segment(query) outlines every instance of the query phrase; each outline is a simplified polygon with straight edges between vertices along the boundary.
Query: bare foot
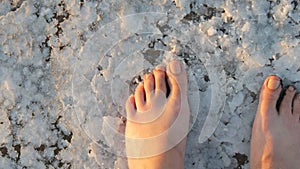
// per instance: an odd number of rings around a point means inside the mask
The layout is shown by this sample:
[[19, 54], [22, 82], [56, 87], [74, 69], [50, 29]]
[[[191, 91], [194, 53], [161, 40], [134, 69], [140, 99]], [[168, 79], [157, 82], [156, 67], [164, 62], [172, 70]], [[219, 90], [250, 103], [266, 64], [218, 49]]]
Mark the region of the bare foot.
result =
[[282, 89], [280, 82], [280, 78], [276, 76], [269, 76], [265, 81], [261, 89], [259, 105], [255, 120], [253, 125], [252, 134], [251, 145], [250, 168], [253, 169], [264, 169], [268, 168], [279, 169], [299, 169], [300, 165], [300, 124], [299, 120], [300, 112], [300, 94], [296, 94], [296, 90], [293, 86], [289, 86], [282, 101], [278, 113], [276, 106], [278, 100]]
[[[125, 137], [126, 135], [126, 151], [128, 159], [128, 165], [130, 169], [184, 169], [184, 160], [186, 141], [186, 136], [188, 132], [190, 112], [187, 99], [187, 79], [185, 70], [183, 64], [178, 61], [172, 61], [167, 67], [167, 72], [163, 66], [159, 66], [154, 69], [152, 74], [145, 75], [144, 80], [144, 84], [140, 84], [136, 89], [135, 94], [129, 97], [126, 105], [127, 119]], [[170, 94], [166, 96], [168, 86], [170, 89]]]

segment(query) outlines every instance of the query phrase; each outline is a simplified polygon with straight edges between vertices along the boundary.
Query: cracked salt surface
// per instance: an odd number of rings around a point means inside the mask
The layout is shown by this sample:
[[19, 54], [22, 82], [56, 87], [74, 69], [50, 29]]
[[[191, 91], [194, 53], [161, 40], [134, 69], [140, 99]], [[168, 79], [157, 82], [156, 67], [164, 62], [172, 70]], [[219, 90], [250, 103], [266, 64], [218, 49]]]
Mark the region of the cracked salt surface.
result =
[[[299, 2], [294, 0], [270, 1], [238, 1], [234, 0], [216, 1], [197, 0], [155, 1], [84, 1], [80, 0], [68, 1], [61, 0], [47, 1], [1, 0], [0, 5], [0, 158], [0, 168], [126, 168], [126, 159], [117, 156], [113, 153], [122, 149], [122, 144], [115, 146], [121, 139], [115, 139], [109, 130], [117, 128], [120, 133], [124, 130], [124, 119], [120, 116], [125, 114], [123, 104], [128, 94], [132, 92], [137, 83], [142, 80], [141, 75], [160, 63], [166, 64], [172, 56], [184, 61], [189, 74], [189, 99], [193, 108], [191, 130], [189, 134], [184, 168], [249, 168], [249, 145], [252, 122], [256, 111], [260, 86], [266, 76], [270, 74], [278, 74], [283, 80], [284, 85], [291, 83], [300, 88], [300, 62]], [[138, 15], [147, 12], [146, 16]]]

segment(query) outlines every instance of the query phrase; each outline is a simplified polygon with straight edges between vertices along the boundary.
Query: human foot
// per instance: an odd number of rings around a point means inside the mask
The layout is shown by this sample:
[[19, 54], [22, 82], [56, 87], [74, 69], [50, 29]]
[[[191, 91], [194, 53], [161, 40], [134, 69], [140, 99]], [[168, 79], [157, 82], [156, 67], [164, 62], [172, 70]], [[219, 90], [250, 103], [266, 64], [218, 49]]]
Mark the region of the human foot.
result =
[[300, 112], [300, 94], [296, 94], [295, 88], [291, 86], [285, 91], [285, 95], [277, 112], [276, 105], [282, 89], [280, 82], [280, 78], [276, 76], [269, 76], [265, 81], [262, 87], [260, 95], [260, 99], [256, 116], [253, 126], [252, 133], [251, 144], [250, 167], [252, 169], [278, 168], [279, 169], [298, 169], [300, 166], [299, 156], [300, 158], [300, 124], [299, 120]]
[[[144, 78], [144, 84], [139, 84], [134, 94], [128, 98], [126, 105], [127, 118], [125, 135], [126, 141], [126, 151], [128, 159], [128, 165], [130, 169], [184, 169], [184, 158], [186, 142], [186, 136], [188, 132], [190, 111], [189, 109], [187, 97], [187, 79], [185, 70], [183, 64], [178, 61], [172, 61], [167, 67], [167, 72], [163, 66], [156, 67], [153, 71], [153, 74], [147, 74]], [[167, 92], [168, 86], [170, 90], [168, 97]]]

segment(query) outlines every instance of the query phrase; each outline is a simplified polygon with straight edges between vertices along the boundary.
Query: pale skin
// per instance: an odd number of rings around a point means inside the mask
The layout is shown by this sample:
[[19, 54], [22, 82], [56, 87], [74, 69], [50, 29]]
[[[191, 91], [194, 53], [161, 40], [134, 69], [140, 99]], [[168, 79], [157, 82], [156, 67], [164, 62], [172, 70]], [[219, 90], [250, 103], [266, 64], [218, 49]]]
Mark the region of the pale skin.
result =
[[[298, 169], [300, 166], [300, 160], [297, 159], [300, 157], [300, 149], [298, 148], [300, 144], [300, 124], [299, 120], [300, 114], [300, 94], [297, 94], [295, 88], [291, 86], [285, 91], [285, 95], [279, 107], [279, 112], [276, 108], [276, 104], [283, 89], [280, 83], [280, 78], [276, 76], [269, 76], [262, 85], [258, 108], [252, 130], [250, 154], [250, 169]], [[169, 63], [166, 68], [160, 66], [154, 69], [152, 73], [145, 75], [144, 80], [136, 89], [135, 93], [128, 98], [126, 105], [127, 116], [129, 113], [133, 116], [150, 108], [155, 100], [149, 96], [158, 91], [167, 92], [167, 85], [170, 89], [170, 93], [167, 98], [164, 109], [161, 116], [155, 120], [149, 123], [139, 123], [135, 121], [127, 120], [125, 135], [126, 137], [141, 138], [147, 138], [161, 134], [171, 126], [180, 113], [184, 114], [187, 118], [190, 113], [187, 100], [187, 76], [183, 64], [176, 60]], [[128, 157], [128, 165], [129, 169], [184, 169], [184, 160], [186, 141], [186, 135], [179, 143], [169, 150], [159, 154], [155, 154], [151, 157], [135, 158]], [[167, 144], [169, 138], [165, 137], [160, 141], [152, 144], [159, 144], [159, 146]], [[126, 150], [134, 149], [135, 147], [126, 142]], [[182, 122], [183, 126], [188, 127], [188, 122]]]
[[[168, 129], [173, 123], [181, 109], [180, 105], [183, 101], [187, 105], [187, 79], [185, 70], [183, 64], [178, 61], [173, 61], [165, 68], [162, 66], [157, 67], [153, 70], [153, 74], [149, 74], [145, 75], [143, 84], [141, 83], [136, 89], [135, 94], [129, 97], [126, 106], [127, 114], [138, 113], [138, 111], [147, 110], [152, 100], [151, 100], [150, 96], [152, 92], [157, 92], [161, 91], [167, 94], [167, 84], [170, 89], [170, 93], [167, 99], [166, 105], [162, 115], [153, 122], [144, 124], [133, 122], [127, 119], [125, 135], [131, 137], [145, 138], [158, 135]], [[130, 169], [180, 169], [184, 168], [184, 160], [186, 141], [186, 137], [182, 141], [171, 149], [161, 154], [145, 158], [128, 158], [128, 165]], [[189, 107], [180, 112], [184, 113], [188, 118], [190, 113]], [[126, 149], [133, 149], [136, 147], [128, 147], [126, 143]], [[159, 144], [165, 144], [165, 139]]]
[[265, 81], [261, 88], [260, 99], [256, 116], [253, 126], [251, 142], [250, 169], [298, 169], [300, 166], [300, 162], [298, 158], [300, 155], [300, 151], [299, 147], [300, 143], [300, 124], [299, 120], [300, 114], [300, 93], [296, 94], [296, 90], [293, 86], [289, 86], [284, 92], [285, 94], [278, 111], [276, 108], [276, 104], [283, 89], [280, 83], [280, 78], [276, 76], [269, 76]]

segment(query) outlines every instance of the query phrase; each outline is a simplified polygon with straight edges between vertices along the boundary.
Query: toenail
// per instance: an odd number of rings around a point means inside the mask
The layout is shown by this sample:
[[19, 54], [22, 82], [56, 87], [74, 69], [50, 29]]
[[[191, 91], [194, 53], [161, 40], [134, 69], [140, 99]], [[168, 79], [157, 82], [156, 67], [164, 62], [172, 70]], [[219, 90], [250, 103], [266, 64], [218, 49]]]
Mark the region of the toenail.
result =
[[165, 66], [161, 65], [159, 65], [155, 67], [156, 70], [165, 71]]
[[277, 89], [280, 85], [280, 80], [279, 79], [275, 79], [273, 78], [269, 80], [268, 83], [268, 88], [273, 90]]
[[170, 69], [173, 74], [180, 74], [181, 72], [181, 66], [179, 62], [177, 61], [173, 61], [172, 63], [171, 61]]
[[291, 93], [292, 92], [296, 89], [292, 86], [289, 86], [288, 89]]
[[150, 75], [151, 74], [146, 74], [145, 77], [145, 79], [149, 79]]

